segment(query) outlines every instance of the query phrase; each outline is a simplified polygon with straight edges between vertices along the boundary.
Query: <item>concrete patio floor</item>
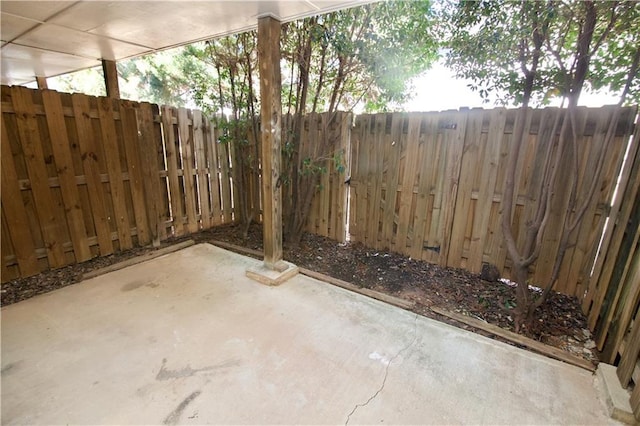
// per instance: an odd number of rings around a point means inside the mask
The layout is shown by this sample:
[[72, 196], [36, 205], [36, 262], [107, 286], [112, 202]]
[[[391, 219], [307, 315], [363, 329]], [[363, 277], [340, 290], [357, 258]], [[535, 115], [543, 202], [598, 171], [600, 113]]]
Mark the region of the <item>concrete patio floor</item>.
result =
[[607, 416], [590, 372], [455, 328], [300, 275], [277, 287], [267, 287], [245, 278], [245, 270], [260, 262], [207, 244], [200, 244], [165, 256], [2, 308], [2, 424], [11, 424], [423, 424], [617, 424]]

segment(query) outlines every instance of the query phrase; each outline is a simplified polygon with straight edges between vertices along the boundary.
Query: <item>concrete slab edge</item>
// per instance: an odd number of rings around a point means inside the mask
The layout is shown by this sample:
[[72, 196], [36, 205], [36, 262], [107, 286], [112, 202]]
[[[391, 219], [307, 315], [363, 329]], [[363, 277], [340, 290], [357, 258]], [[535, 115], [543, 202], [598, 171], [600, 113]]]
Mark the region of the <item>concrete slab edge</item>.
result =
[[632, 411], [629, 399], [630, 395], [628, 391], [622, 387], [616, 373], [616, 367], [605, 363], [600, 363], [596, 371], [596, 377], [599, 383], [599, 389], [602, 397], [606, 405], [609, 415], [615, 420], [632, 425], [638, 424]]
[[542, 343], [502, 328], [496, 325], [482, 321], [454, 312], [450, 312], [435, 306], [431, 306], [430, 310], [437, 314], [486, 332], [504, 339], [512, 343], [523, 346], [532, 351], [540, 354], [584, 369], [593, 373], [596, 367], [590, 362], [572, 355], [558, 348], [548, 345]]
[[121, 262], [88, 272], [83, 275], [81, 280], [87, 280], [104, 274], [122, 269], [137, 264], [174, 252], [191, 246], [195, 244], [195, 240], [189, 240], [176, 244], [158, 249], [130, 259], [125, 260]]

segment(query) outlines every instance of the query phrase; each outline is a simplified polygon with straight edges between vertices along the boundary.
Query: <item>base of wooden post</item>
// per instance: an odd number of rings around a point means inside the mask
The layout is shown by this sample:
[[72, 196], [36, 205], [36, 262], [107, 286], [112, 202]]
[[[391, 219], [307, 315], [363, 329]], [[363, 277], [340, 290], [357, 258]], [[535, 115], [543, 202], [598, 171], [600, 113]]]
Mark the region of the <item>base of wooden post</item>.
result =
[[603, 363], [599, 363], [596, 371], [596, 375], [598, 379], [601, 396], [605, 401], [607, 408], [612, 419], [631, 425], [636, 424], [636, 420], [632, 411], [629, 399], [631, 394], [626, 389], [622, 388], [614, 366]]
[[275, 268], [270, 268], [263, 264], [262, 265], [250, 268], [246, 272], [246, 276], [253, 280], [269, 286], [276, 286], [281, 284], [293, 277], [299, 273], [299, 268], [295, 265], [291, 263], [282, 261], [277, 264]]

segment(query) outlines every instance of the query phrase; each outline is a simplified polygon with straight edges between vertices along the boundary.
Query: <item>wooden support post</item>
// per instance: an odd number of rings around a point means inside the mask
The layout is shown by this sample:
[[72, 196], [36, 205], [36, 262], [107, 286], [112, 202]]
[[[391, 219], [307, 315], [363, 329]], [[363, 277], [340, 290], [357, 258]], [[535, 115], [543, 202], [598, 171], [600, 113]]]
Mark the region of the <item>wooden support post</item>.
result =
[[264, 266], [269, 269], [280, 270], [282, 266], [283, 253], [282, 248], [282, 207], [281, 190], [279, 181], [281, 157], [281, 120], [282, 116], [281, 95], [280, 49], [279, 45], [281, 26], [281, 22], [270, 16], [258, 18], [258, 53], [260, 77], [261, 112], [262, 175], [264, 252]]
[[48, 89], [47, 78], [42, 76], [36, 76], [37, 87], [42, 90], [44, 89]]
[[116, 61], [102, 59], [102, 65], [106, 89], [107, 97], [115, 99], [120, 99], [120, 95], [118, 81], [118, 77], [116, 65]]

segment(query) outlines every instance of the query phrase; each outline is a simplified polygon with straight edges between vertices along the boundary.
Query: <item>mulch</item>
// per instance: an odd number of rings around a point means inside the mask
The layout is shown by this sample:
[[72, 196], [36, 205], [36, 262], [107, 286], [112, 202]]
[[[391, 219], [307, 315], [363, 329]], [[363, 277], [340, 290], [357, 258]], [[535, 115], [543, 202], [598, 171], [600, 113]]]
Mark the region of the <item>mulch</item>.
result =
[[[513, 331], [514, 325], [510, 310], [515, 304], [515, 289], [506, 283], [484, 281], [477, 275], [461, 269], [447, 268], [414, 259], [395, 253], [372, 250], [357, 242], [341, 244], [329, 239], [306, 233], [299, 246], [294, 249], [284, 247], [284, 259], [295, 264], [351, 283], [359, 287], [373, 290], [414, 302], [414, 312], [492, 337], [487, 333], [456, 322], [431, 311], [430, 306], [461, 314]], [[528, 337], [558, 348], [593, 363], [598, 361], [597, 352], [579, 303], [577, 299], [554, 292], [545, 304], [538, 309], [534, 326], [521, 333]], [[155, 249], [150, 247], [141, 247], [54, 270], [47, 271], [32, 277], [18, 279], [2, 284], [0, 291], [0, 303], [4, 306], [81, 281], [83, 274], [141, 255]], [[200, 232], [184, 238], [167, 240], [161, 248], [188, 239], [194, 239], [196, 243], [222, 241], [256, 250], [262, 250], [262, 228], [258, 225], [251, 225], [245, 240], [241, 227], [223, 226]]]

